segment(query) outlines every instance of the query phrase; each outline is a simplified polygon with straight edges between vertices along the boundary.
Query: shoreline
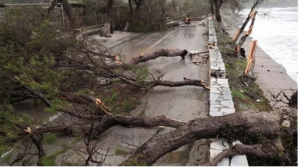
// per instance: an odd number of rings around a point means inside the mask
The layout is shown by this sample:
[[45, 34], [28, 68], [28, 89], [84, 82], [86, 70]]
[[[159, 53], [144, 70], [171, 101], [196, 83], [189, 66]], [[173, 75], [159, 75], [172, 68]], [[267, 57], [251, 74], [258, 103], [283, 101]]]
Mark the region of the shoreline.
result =
[[[236, 16], [232, 15], [232, 13], [224, 10], [222, 15], [223, 19], [224, 17], [223, 22], [226, 28], [233, 29], [237, 31], [239, 29], [246, 18], [243, 15], [239, 14]], [[282, 59], [281, 61], [276, 59], [276, 53], [275, 56], [270, 56], [273, 54], [269, 51], [270, 49], [266, 49], [265, 43], [263, 46], [260, 46], [260, 42], [259, 39], [257, 39], [255, 40], [258, 40], [258, 46], [278, 64], [283, 67], [284, 67], [286, 73], [298, 84], [298, 70], [296, 76], [295, 72], [291, 72], [291, 68], [288, 66], [287, 62], [282, 62]], [[240, 37], [248, 30], [248, 27], [251, 21], [251, 19], [243, 32]], [[252, 32], [248, 38], [253, 39], [255, 39], [255, 38]], [[267, 9], [272, 10], [269, 8], [262, 8], [261, 6], [260, 10], [265, 9]], [[230, 38], [234, 36], [236, 32], [234, 32], [234, 35], [230, 34]], [[284, 7], [287, 8], [296, 8], [294, 7]], [[244, 48], [247, 49], [247, 46], [244, 45]], [[282, 9], [281, 7], [277, 7], [278, 9]], [[254, 28], [255, 30], [255, 26], [259, 26], [255, 24]], [[288, 49], [283, 52], [290, 50]], [[271, 9], [275, 9], [277, 8], [273, 8]], [[295, 66], [293, 63], [293, 67]], [[231, 22], [228, 24], [226, 23]], [[226, 15], [223, 14], [226, 13]]]
[[[254, 73], [257, 78], [255, 82], [260, 88], [263, 92], [264, 96], [270, 101], [270, 105], [274, 108], [282, 106], [288, 106], [281, 102], [276, 103], [271, 97], [271, 93], [276, 95], [282, 91], [284, 91], [288, 97], [294, 93], [290, 89], [296, 90], [298, 89], [298, 85], [296, 81], [291, 78], [286, 72], [286, 69], [280, 64], [279, 64], [259, 46], [259, 41], [255, 56], [256, 58], [254, 69]], [[224, 13], [222, 16], [224, 25], [228, 32], [230, 37], [232, 38], [238, 30], [237, 24], [231, 23], [227, 24], [225, 20], [228, 20], [228, 16], [224, 16]], [[252, 38], [248, 37], [243, 46], [246, 52], [246, 56], [248, 52], [249, 54], [249, 49]], [[231, 20], [235, 19], [235, 23], [241, 22], [243, 21], [241, 17], [234, 18], [231, 14]]]

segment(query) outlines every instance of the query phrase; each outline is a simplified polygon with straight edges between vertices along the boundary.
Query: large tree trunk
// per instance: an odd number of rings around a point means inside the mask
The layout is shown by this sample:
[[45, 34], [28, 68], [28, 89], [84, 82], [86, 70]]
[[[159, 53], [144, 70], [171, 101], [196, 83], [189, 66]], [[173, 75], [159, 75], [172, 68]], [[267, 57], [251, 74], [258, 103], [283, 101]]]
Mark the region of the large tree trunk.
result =
[[[221, 137], [227, 138], [233, 140], [240, 137], [248, 137], [261, 135], [272, 140], [276, 139], [279, 137], [281, 121], [282, 117], [286, 115], [290, 115], [298, 112], [295, 110], [289, 113], [285, 111], [262, 112], [258, 112], [254, 110], [250, 110], [245, 112], [239, 113], [235, 113], [223, 116], [217, 117], [213, 117], [203, 118], [192, 120], [186, 124], [179, 128], [173, 131], [163, 135], [153, 137], [146, 142], [134, 152], [132, 156], [122, 163], [121, 165], [129, 165], [133, 166], [140, 165], [151, 165], [155, 163], [158, 159], [167, 153], [177, 149], [182, 146], [189, 143], [199, 139]], [[282, 147], [282, 144], [277, 144], [276, 147]], [[278, 156], [278, 152], [270, 156]], [[283, 149], [278, 149], [277, 151]]]
[[135, 11], [136, 16], [139, 12], [141, 8], [142, 4], [144, 0], [134, 0], [136, 6]]
[[[148, 53], [144, 55], [141, 55], [137, 57], [132, 59], [129, 63], [125, 64], [124, 63], [122, 64], [111, 65], [108, 67], [113, 69], [116, 68], [124, 68], [139, 64], [140, 63], [145, 62], [150, 60], [155, 59], [159, 57], [175, 57], [179, 56], [183, 58], [188, 54], [188, 52], [187, 50], [169, 49], [160, 49], [151, 53]], [[114, 56], [113, 58], [115, 58]]]
[[220, 9], [223, 3], [223, 0], [214, 0], [215, 10], [216, 19], [218, 24], [218, 27], [221, 31], [222, 19], [220, 13]]
[[255, 11], [254, 10], [251, 14], [252, 21], [248, 31], [243, 35], [239, 41], [237, 47], [236, 45], [235, 54], [237, 56], [239, 56], [240, 50], [242, 46], [246, 40], [248, 36], [252, 33], [253, 27], [254, 27], [255, 19], [257, 12]]
[[110, 33], [111, 33], [112, 20], [113, 10], [113, 6], [114, 0], [108, 0], [107, 9], [108, 13], [107, 11], [107, 18], [103, 28], [102, 31], [103, 36], [107, 37], [111, 37]]
[[128, 0], [130, 12], [128, 21], [127, 21], [125, 26], [123, 30], [123, 31], [127, 32], [132, 21], [133, 13], [132, 0]]
[[229, 149], [227, 149], [222, 152], [217, 156], [210, 162], [203, 165], [201, 166], [215, 166], [225, 158], [234, 157], [232, 156], [241, 155], [252, 155], [257, 156], [261, 158], [278, 158], [278, 154], [280, 151], [273, 142], [269, 142], [271, 143], [253, 145], [249, 145], [237, 144], [231, 148]]
[[251, 42], [250, 47], [248, 59], [247, 64], [247, 66], [245, 70], [245, 75], [249, 75], [250, 70], [251, 71], [253, 76], [253, 70], [255, 62], [255, 54], [257, 46], [257, 41], [255, 40]]
[[213, 1], [215, 0], [210, 0], [210, 4], [211, 12], [212, 15], [215, 15], [214, 6], [214, 2]]
[[72, 9], [70, 5], [68, 0], [54, 0], [50, 3], [52, 4], [47, 8], [47, 12], [49, 13], [54, 9], [57, 4], [57, 3], [61, 3], [63, 7], [63, 9], [70, 23], [70, 31], [71, 31], [73, 35], [75, 35], [75, 31], [74, 31], [76, 28], [75, 21], [73, 15]]
[[264, 0], [256, 0], [249, 13], [248, 16], [241, 27], [237, 32], [232, 41], [233, 42], [235, 43], [238, 39], [241, 34], [244, 30], [249, 21], [251, 17], [251, 14], [255, 8], [261, 4]]

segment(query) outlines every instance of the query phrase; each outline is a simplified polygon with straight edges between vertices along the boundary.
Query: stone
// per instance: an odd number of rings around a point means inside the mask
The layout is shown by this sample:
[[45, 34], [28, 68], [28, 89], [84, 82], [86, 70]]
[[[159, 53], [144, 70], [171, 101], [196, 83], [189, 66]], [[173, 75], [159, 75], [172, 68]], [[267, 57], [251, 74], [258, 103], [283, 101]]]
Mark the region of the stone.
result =
[[215, 105], [221, 105], [221, 103], [219, 102], [210, 102], [210, 106]]
[[229, 147], [229, 146], [227, 142], [224, 138], [218, 138], [218, 139], [211, 143], [210, 145], [210, 149], [220, 150], [223, 151], [224, 149], [228, 149]]
[[223, 116], [222, 112], [218, 111], [210, 111], [209, 114], [211, 116]]
[[284, 120], [282, 124], [282, 126], [286, 127], [290, 127], [290, 121], [286, 120]]
[[211, 88], [210, 92], [213, 93], [221, 94], [220, 93], [220, 91], [216, 88]]
[[220, 84], [228, 84], [228, 79], [219, 79], [221, 78], [217, 79], [217, 82]]
[[[210, 152], [210, 161], [212, 161], [218, 154], [222, 152], [221, 150], [215, 150], [211, 149]], [[229, 166], [229, 159], [228, 158], [224, 158], [222, 161], [217, 164], [217, 166]]]
[[222, 92], [223, 96], [224, 99], [228, 100], [232, 100], [232, 98], [231, 91], [226, 91], [228, 90]]
[[228, 166], [240, 166], [238, 167], [243, 166], [249, 166], [248, 163], [246, 155], [235, 155], [237, 156], [233, 156], [231, 160], [231, 164]]
[[210, 93], [210, 102], [213, 102], [217, 100], [219, 96], [219, 94]]
[[235, 109], [229, 108], [223, 108], [219, 111], [224, 112], [221, 114], [225, 115], [233, 113], [235, 113]]
[[233, 101], [221, 101], [221, 104], [229, 108], [234, 108], [234, 106]]
[[222, 161], [217, 164], [217, 166], [227, 166], [228, 168], [229, 164], [229, 158], [224, 158]]
[[213, 84], [215, 85], [211, 85], [211, 88], [218, 88], [223, 87], [217, 84]]

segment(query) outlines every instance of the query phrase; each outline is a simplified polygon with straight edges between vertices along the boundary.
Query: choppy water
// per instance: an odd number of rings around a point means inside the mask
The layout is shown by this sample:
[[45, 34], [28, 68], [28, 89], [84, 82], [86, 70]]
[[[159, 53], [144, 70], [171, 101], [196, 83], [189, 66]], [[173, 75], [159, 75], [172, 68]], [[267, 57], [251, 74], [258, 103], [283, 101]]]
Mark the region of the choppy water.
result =
[[[287, 71], [287, 74], [298, 83], [298, 39], [297, 41], [298, 31], [297, 27], [298, 21], [298, 7], [292, 7], [290, 8], [271, 8], [259, 9], [256, 18], [254, 28], [250, 36], [257, 40], [260, 47], [268, 54], [278, 63], [283, 65]], [[246, 18], [250, 10], [246, 9], [240, 12], [243, 18]], [[268, 16], [261, 16], [265, 12], [269, 12]], [[251, 21], [249, 21], [249, 24], [244, 31], [248, 30]]]

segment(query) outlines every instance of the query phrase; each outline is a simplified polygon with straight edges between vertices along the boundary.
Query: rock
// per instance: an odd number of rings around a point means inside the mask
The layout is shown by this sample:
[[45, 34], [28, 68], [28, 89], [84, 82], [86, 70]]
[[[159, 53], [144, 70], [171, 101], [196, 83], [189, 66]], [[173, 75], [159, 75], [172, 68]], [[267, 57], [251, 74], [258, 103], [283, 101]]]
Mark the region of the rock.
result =
[[245, 81], [244, 83], [248, 88], [249, 86]]
[[287, 128], [290, 127], [290, 121], [286, 120], [284, 122], [283, 120], [282, 126], [287, 127]]

